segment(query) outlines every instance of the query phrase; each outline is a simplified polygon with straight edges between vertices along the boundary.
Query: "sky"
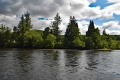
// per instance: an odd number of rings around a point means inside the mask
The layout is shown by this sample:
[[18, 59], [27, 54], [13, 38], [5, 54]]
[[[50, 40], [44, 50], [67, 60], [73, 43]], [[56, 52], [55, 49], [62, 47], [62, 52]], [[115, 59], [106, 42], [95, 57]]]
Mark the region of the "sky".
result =
[[0, 0], [0, 24], [4, 24], [12, 29], [15, 26], [17, 26], [20, 20], [21, 15], [27, 13], [25, 12], [29, 12], [30, 14], [31, 20], [33, 25], [33, 29], [37, 29], [44, 30], [45, 28], [50, 26], [50, 25], [57, 13], [59, 13], [60, 16], [62, 20], [61, 24], [59, 26], [62, 31], [62, 33], [63, 35], [66, 30], [67, 24], [68, 26], [70, 16], [75, 16], [75, 17], [77, 20], [81, 34], [85, 35], [87, 30], [88, 30], [89, 21], [92, 20], [93, 20], [96, 28], [98, 27], [100, 30], [101, 35], [104, 29], [106, 29], [106, 32], [111, 35], [120, 35], [120, 0]]

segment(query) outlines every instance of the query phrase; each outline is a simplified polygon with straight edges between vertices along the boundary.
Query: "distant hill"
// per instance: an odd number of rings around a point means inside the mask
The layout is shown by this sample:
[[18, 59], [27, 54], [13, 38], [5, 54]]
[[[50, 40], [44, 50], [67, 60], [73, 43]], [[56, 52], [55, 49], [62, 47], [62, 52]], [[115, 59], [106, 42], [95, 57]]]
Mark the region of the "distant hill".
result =
[[42, 35], [43, 35], [43, 30], [38, 30], [34, 29], [36, 32]]
[[110, 35], [113, 37], [117, 40], [120, 40], [120, 35]]

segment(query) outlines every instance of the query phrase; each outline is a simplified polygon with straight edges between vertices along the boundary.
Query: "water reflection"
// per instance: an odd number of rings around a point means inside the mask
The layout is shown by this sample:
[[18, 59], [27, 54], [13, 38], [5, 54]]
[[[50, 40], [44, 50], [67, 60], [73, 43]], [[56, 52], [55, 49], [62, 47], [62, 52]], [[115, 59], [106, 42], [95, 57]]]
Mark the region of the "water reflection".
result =
[[87, 65], [89, 65], [85, 68], [88, 70], [92, 70], [97, 68], [96, 65], [99, 64], [98, 59], [98, 53], [97, 55], [98, 51], [90, 50], [91, 51], [87, 51], [86, 53]]
[[23, 49], [16, 54], [17, 58], [18, 61], [20, 66], [21, 70], [22, 73], [27, 74], [30, 70], [31, 66], [30, 68], [31, 65], [32, 60], [31, 62], [32, 59], [30, 58], [32, 58], [31, 53], [33, 52], [30, 50], [25, 50]]
[[69, 66], [74, 67], [79, 65], [79, 64], [78, 60], [80, 52], [81, 51], [75, 50], [65, 50], [66, 58], [66, 66], [71, 67]]
[[42, 62], [46, 65], [48, 65], [48, 63], [50, 67], [53, 67], [59, 65], [57, 64], [58, 60], [58, 54], [59, 54], [57, 50], [43, 50], [43, 54], [44, 52], [43, 57], [44, 61], [43, 59], [44, 62]]
[[71, 50], [58, 50], [60, 49], [50, 50], [32, 49], [3, 49], [5, 50], [0, 50], [0, 80], [119, 80], [120, 78], [119, 73], [120, 75], [120, 60], [119, 55], [120, 57], [119, 51], [113, 51], [109, 52], [99, 51], [87, 50], [89, 51]]

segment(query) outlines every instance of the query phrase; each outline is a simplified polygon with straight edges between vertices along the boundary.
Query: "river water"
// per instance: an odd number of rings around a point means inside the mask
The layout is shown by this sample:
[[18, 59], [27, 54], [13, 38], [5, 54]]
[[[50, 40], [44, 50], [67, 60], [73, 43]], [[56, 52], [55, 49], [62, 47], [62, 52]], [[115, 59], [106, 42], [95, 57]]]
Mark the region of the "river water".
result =
[[0, 49], [0, 80], [120, 80], [120, 50], [104, 51], [82, 50], [61, 50], [57, 49], [51, 50], [31, 49]]

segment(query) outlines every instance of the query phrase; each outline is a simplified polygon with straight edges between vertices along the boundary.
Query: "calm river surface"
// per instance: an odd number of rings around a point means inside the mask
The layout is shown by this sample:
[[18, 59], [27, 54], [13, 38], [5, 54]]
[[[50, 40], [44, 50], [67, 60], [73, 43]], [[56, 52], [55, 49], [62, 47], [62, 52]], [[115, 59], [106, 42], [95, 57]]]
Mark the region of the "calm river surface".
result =
[[33, 49], [0, 49], [0, 80], [120, 80], [120, 50], [105, 51], [101, 51], [83, 50], [56, 50], [58, 49], [53, 50], [49, 50]]

